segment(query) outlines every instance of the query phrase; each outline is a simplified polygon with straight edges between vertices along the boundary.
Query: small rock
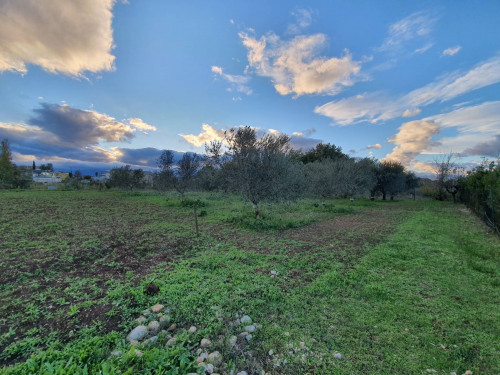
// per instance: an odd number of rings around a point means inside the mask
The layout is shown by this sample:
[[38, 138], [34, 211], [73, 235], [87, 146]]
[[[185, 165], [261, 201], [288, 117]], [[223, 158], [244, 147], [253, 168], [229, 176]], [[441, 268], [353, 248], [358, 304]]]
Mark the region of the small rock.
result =
[[272, 356], [274, 353], [274, 352], [271, 348], [271, 350], [269, 350], [268, 354], [270, 355], [268, 356]]
[[122, 351], [118, 350], [115, 350], [111, 352], [110, 355], [113, 356], [120, 356], [122, 355]]
[[256, 328], [255, 325], [248, 325], [250, 326], [246, 326], [245, 329], [247, 332], [252, 333], [254, 332]]
[[337, 359], [342, 359], [342, 357], [341, 353], [336, 352], [335, 354], [334, 352], [334, 358]]
[[222, 362], [222, 358], [221, 354], [217, 351], [214, 351], [207, 356], [207, 362], [216, 366], [220, 364]]
[[137, 323], [141, 324], [147, 321], [147, 319], [143, 316], [141, 316], [135, 320]]
[[195, 326], [191, 326], [188, 331], [190, 333], [194, 333], [198, 330], [197, 329]]
[[158, 340], [158, 336], [152, 336], [152, 337], [147, 339], [144, 343], [147, 344], [152, 344]]
[[172, 332], [176, 330], [177, 329], [177, 325], [175, 323], [171, 325], [168, 329], [168, 331], [171, 331]]
[[149, 309], [147, 309], [141, 312], [143, 313], [140, 314], [147, 316], [151, 315], [151, 313]]
[[212, 374], [214, 370], [214, 365], [209, 363], [210, 364], [207, 364], [205, 368], [205, 372], [209, 373], [207, 374]]
[[271, 270], [270, 274], [271, 272], [271, 275], [275, 276], [279, 273], [277, 271], [273, 270]]
[[238, 335], [241, 337], [246, 337], [249, 333], [245, 331], [243, 332], [242, 332]]
[[196, 363], [199, 363], [197, 364], [204, 362], [208, 355], [208, 353], [206, 352], [204, 352], [200, 354], [196, 361]]
[[252, 319], [247, 315], [243, 316], [240, 320], [241, 324], [250, 324], [252, 323]]
[[134, 340], [142, 340], [148, 333], [148, 329], [147, 327], [143, 325], [139, 325], [131, 331], [127, 337], [127, 338], [129, 341]]
[[235, 375], [248, 375], [246, 371], [240, 371], [242, 372], [239, 372]]
[[249, 335], [245, 335], [247, 336], [245, 337], [247, 341], [250, 341], [252, 338], [253, 337], [252, 334], [247, 334]]
[[471, 370], [467, 370], [465, 373], [465, 375], [473, 375], [473, 372]]
[[163, 309], [164, 309], [164, 305], [158, 304], [155, 305], [151, 307], [151, 311], [154, 313], [158, 313], [159, 312]]
[[288, 337], [289, 337], [290, 333], [289, 332], [285, 332], [285, 336]]
[[130, 342], [129, 342], [132, 347], [138, 346], [140, 343], [138, 340], [130, 340]]
[[156, 334], [159, 331], [160, 327], [160, 323], [157, 321], [153, 321], [149, 323], [147, 328], [152, 334]]
[[206, 347], [210, 345], [211, 345], [211, 341], [208, 339], [205, 338], [201, 340], [200, 345], [202, 347]]
[[142, 351], [136, 349], [135, 348], [134, 353], [137, 357], [142, 357], [143, 355]]
[[305, 342], [300, 342], [300, 345], [303, 350], [305, 347]]
[[174, 337], [173, 337], [167, 341], [166, 345], [168, 346], [172, 346], [176, 344], [177, 343], [177, 339]]
[[166, 315], [164, 315], [159, 318], [160, 327], [164, 327], [167, 326], [170, 321], [170, 316]]
[[237, 341], [237, 337], [235, 336], [231, 336], [229, 339], [229, 343], [232, 348], [236, 343]]

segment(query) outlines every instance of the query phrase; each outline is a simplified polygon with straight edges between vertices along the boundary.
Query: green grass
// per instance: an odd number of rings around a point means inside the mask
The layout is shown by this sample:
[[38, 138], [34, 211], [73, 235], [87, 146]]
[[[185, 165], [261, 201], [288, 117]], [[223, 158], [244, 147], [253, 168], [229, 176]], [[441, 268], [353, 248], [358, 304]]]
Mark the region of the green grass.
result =
[[[183, 374], [196, 371], [196, 344], [206, 336], [212, 340], [211, 350], [218, 350], [223, 358], [222, 374], [237, 371], [299, 374], [423, 374], [433, 370], [440, 374], [458, 373], [500, 374], [500, 241], [461, 206], [438, 202], [385, 202], [328, 200], [326, 209], [307, 199], [296, 203], [261, 207], [263, 221], [252, 220], [250, 208], [237, 197], [218, 194], [191, 194], [188, 198], [203, 200], [208, 215], [198, 218], [202, 235], [195, 238], [193, 208], [183, 207], [175, 195], [159, 196], [152, 193], [87, 192], [26, 192], [1, 192], [0, 223], [0, 348], [1, 374], [126, 374]], [[168, 305], [177, 328], [177, 345], [167, 347], [163, 336], [153, 345], [139, 347], [143, 357], [138, 357], [124, 339], [142, 310], [156, 303]], [[243, 331], [235, 322], [237, 313], [249, 315], [259, 326], [250, 342], [240, 338], [234, 348], [227, 344], [228, 338]], [[153, 281], [160, 291], [152, 296], [145, 293], [145, 287]], [[186, 333], [191, 324], [199, 329], [193, 334]], [[121, 350], [121, 356], [109, 357], [112, 350]]]

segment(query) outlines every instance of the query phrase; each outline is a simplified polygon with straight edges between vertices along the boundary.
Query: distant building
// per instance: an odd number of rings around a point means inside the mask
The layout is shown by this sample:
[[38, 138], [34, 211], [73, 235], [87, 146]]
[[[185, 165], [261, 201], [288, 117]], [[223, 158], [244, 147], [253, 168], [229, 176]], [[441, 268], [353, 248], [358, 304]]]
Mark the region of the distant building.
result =
[[57, 175], [56, 173], [47, 171], [35, 170], [33, 173], [33, 182], [38, 183], [47, 184], [56, 184], [62, 182], [62, 177]]

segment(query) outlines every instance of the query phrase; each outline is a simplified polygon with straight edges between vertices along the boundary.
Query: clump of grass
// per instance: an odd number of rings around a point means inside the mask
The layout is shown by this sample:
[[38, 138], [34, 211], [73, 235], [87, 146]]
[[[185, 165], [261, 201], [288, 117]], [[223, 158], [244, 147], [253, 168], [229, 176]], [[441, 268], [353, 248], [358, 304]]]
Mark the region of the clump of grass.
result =
[[261, 219], [255, 219], [253, 212], [247, 212], [242, 214], [233, 216], [227, 219], [227, 221], [237, 225], [238, 227], [255, 231], [264, 231], [281, 230], [301, 227], [310, 224], [314, 219], [310, 216], [306, 216], [298, 218], [296, 217], [290, 218], [292, 217], [281, 216], [270, 214], [261, 214]]

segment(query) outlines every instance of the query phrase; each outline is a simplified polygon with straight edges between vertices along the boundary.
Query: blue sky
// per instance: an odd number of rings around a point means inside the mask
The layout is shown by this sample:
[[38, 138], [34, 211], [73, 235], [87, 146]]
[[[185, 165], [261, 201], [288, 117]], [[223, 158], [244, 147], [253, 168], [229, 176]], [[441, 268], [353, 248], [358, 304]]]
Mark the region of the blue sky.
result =
[[462, 154], [462, 162], [472, 165], [485, 159], [495, 159], [500, 151], [500, 1], [434, 1], [228, 1], [82, 0], [67, 2], [24, 0], [3, 0], [0, 5], [0, 137], [9, 139], [15, 163], [23, 164], [51, 162], [60, 167], [90, 164], [102, 167], [130, 164], [143, 167], [153, 167], [161, 149], [203, 152], [202, 142], [221, 138], [225, 129], [248, 124], [264, 132], [289, 134], [294, 147], [306, 150], [319, 142], [334, 143], [352, 156], [396, 160], [419, 173], [428, 172], [433, 160], [450, 152]]

